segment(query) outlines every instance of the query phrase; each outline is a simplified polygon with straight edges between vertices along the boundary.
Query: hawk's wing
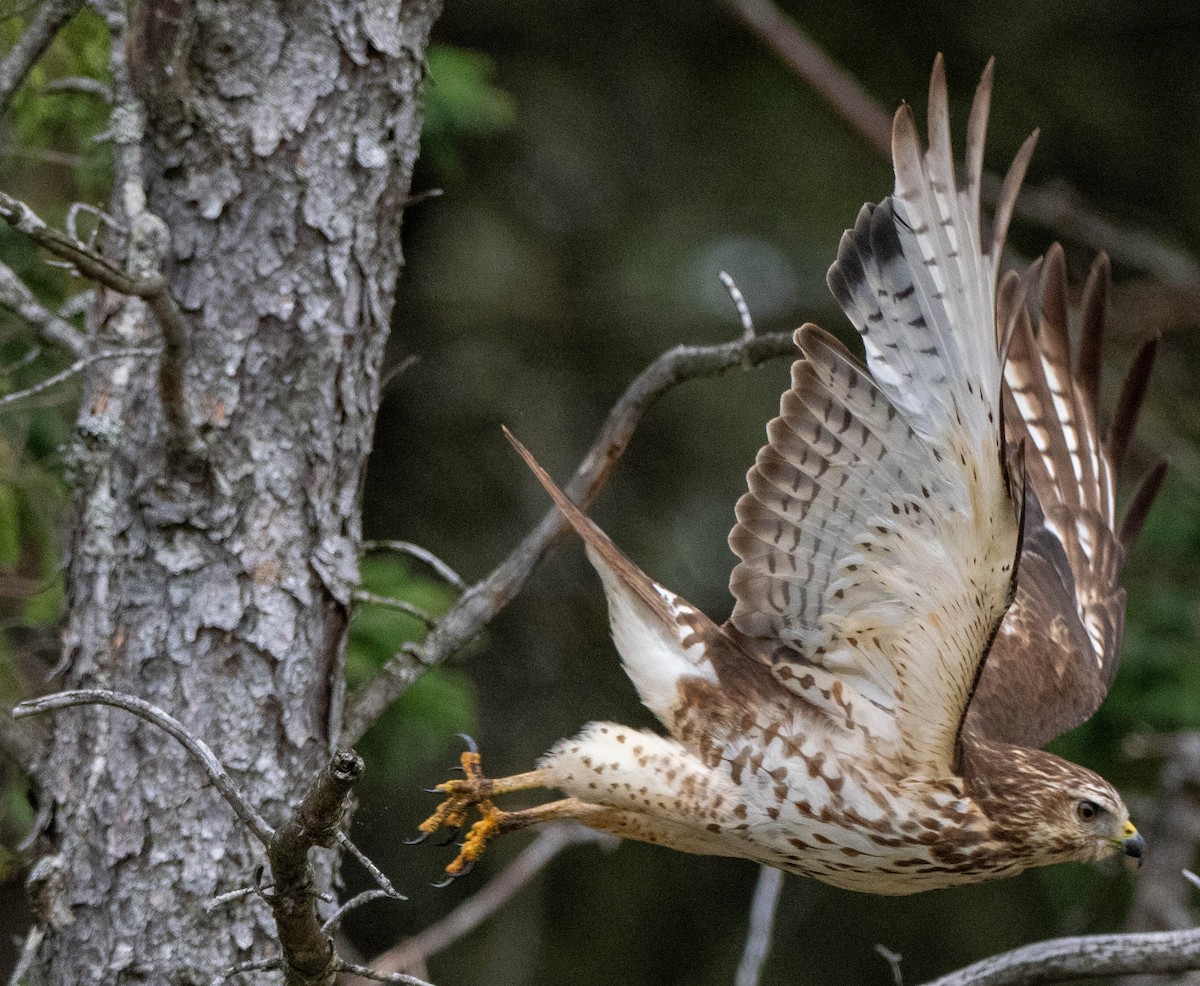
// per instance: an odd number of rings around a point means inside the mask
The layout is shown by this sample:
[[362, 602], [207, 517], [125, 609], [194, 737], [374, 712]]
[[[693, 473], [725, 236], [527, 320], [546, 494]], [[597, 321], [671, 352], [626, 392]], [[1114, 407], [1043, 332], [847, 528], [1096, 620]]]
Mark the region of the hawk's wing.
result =
[[1155, 349], [1154, 340], [1143, 346], [1126, 381], [1108, 437], [1101, 439], [1097, 405], [1101, 343], [1110, 273], [1106, 257], [1097, 258], [1084, 293], [1080, 347], [1073, 362], [1069, 338], [1066, 276], [1062, 250], [1056, 246], [1048, 253], [1043, 275], [1043, 296], [1037, 336], [1024, 310], [1018, 316], [1005, 369], [1004, 407], [1009, 442], [1025, 440], [1027, 479], [1025, 520], [1016, 599], [1003, 622], [968, 710], [966, 727], [996, 740], [1036, 747], [1083, 722], [1099, 707], [1116, 672], [1123, 629], [1125, 594], [1118, 581], [1127, 548], [1140, 529], [1165, 472], [1164, 462], [1147, 474], [1120, 526], [1115, 505], [1115, 483], [1143, 396]]
[[1018, 512], [1006, 479], [1000, 417], [1002, 376], [995, 317], [996, 266], [1016, 192], [1032, 149], [1033, 137], [1022, 147], [1007, 178], [988, 253], [981, 246], [979, 191], [992, 65], [979, 85], [968, 128], [965, 185], [954, 181], [944, 70], [939, 55], [930, 89], [930, 149], [923, 153], [910, 109], [903, 105], [895, 118], [893, 134], [896, 191], [878, 207], [865, 206], [853, 230], [846, 233], [829, 276], [830, 288], [864, 339], [870, 374], [828, 335], [810, 325], [796, 335], [805, 357], [793, 366], [793, 382], [748, 479], [749, 492], [740, 499], [730, 545], [741, 560], [731, 579], [735, 630], [760, 641], [784, 684], [872, 733], [908, 766], [935, 774], [952, 770], [959, 727], [984, 655], [1011, 598], [1013, 566], [1018, 543]]

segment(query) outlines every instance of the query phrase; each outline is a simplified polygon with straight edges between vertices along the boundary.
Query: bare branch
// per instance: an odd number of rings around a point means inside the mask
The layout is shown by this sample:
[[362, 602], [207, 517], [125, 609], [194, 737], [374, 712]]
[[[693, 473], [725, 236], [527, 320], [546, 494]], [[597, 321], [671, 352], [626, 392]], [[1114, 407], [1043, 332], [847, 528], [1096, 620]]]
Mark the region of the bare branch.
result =
[[63, 77], [49, 82], [42, 87], [42, 93], [47, 95], [60, 94], [82, 94], [98, 98], [107, 103], [112, 101], [112, 91], [109, 85], [99, 80], [88, 77]]
[[250, 973], [276, 970], [282, 967], [282, 960], [277, 957], [271, 959], [253, 960], [240, 963], [225, 970], [212, 980], [211, 986], [218, 986], [237, 976]]
[[[150, 215], [146, 209], [146, 191], [141, 150], [145, 129], [146, 114], [145, 109], [132, 84], [127, 57], [127, 4], [122, 0], [89, 0], [90, 4], [104, 20], [109, 32], [109, 71], [112, 79], [111, 88], [112, 113], [109, 130], [114, 149], [112, 207], [118, 219], [133, 228], [143, 215]], [[149, 256], [150, 264], [157, 269], [163, 256]]]
[[925, 984], [925, 986], [1031, 986], [1105, 976], [1132, 974], [1173, 974], [1200, 968], [1200, 928], [1183, 931], [1067, 937], [1038, 943], [994, 956]]
[[330, 847], [334, 844], [351, 791], [364, 769], [363, 761], [352, 751], [339, 750], [332, 757], [300, 804], [269, 841], [268, 854], [275, 890], [269, 897], [283, 954], [284, 979], [286, 986], [333, 986], [340, 961], [318, 916], [314, 874], [308, 859], [309, 850], [314, 847]]
[[467, 587], [465, 581], [446, 563], [427, 549], [407, 541], [391, 540], [370, 540], [362, 542], [362, 550], [366, 552], [383, 551], [391, 551], [407, 555], [424, 563], [445, 581], [459, 591], [465, 591]]
[[[772, 51], [824, 97], [834, 111], [856, 131], [879, 158], [891, 161], [891, 116], [851, 75], [831, 60], [792, 18], [779, 9], [772, 0], [723, 0], [724, 5]], [[1083, 207], [1074, 196], [1061, 190], [1026, 185], [1016, 203], [1015, 214], [1098, 251], [1107, 251], [1113, 259], [1152, 274], [1168, 284], [1194, 288], [1200, 287], [1200, 263], [1189, 253], [1145, 231], [1125, 229]], [[1003, 183], [995, 175], [985, 174], [982, 189], [984, 197], [994, 204]]]
[[50, 344], [63, 347], [76, 357], [84, 357], [87, 352], [87, 338], [71, 324], [42, 305], [36, 298], [33, 293], [7, 265], [0, 263], [0, 305], [10, 310], [36, 329], [41, 339]]
[[437, 625], [438, 619], [433, 615], [406, 601], [378, 594], [362, 589], [355, 589], [352, 593], [352, 599], [357, 602], [372, 605], [376, 605], [397, 610], [422, 622], [431, 629]]
[[257, 897], [261, 900], [270, 887], [246, 886], [218, 895], [208, 902], [204, 907], [205, 913], [211, 913], [239, 900], [249, 897]]
[[876, 952], [887, 962], [891, 970], [893, 979], [894, 986], [903, 986], [903, 975], [901, 965], [903, 958], [900, 954], [880, 943], [876, 943], [874, 947]]
[[46, 0], [38, 8], [26, 31], [0, 63], [0, 116], [6, 113], [16, 92], [27, 76], [30, 70], [49, 46], [59, 31], [83, 5], [83, 0]]
[[344, 849], [351, 854], [376, 882], [381, 890], [388, 896], [394, 899], [401, 900], [407, 899], [397, 891], [392, 883], [386, 876], [349, 838], [343, 831], [339, 830], [336, 835], [336, 841]]
[[[538, 525], [491, 574], [468, 590], [418, 647], [402, 650], [348, 700], [342, 743], [351, 746], [426, 667], [436, 665], [474, 638], [515, 596], [556, 537], [566, 528], [566, 521], [552, 508]], [[796, 353], [791, 335], [780, 332], [713, 346], [678, 346], [661, 356], [636, 378], [613, 407], [597, 438], [565, 489], [576, 502], [587, 505], [601, 489], [612, 467], [622, 454], [643, 414], [660, 395], [686, 380], [718, 375], [748, 362], [749, 366]]]
[[341, 971], [351, 974], [369, 982], [378, 982], [392, 984], [401, 984], [401, 986], [432, 986], [428, 982], [415, 976], [401, 973], [382, 973], [368, 967], [342, 962], [339, 967]]
[[42, 393], [61, 383], [80, 372], [90, 364], [103, 360], [124, 358], [158, 356], [161, 350], [148, 347], [121, 350], [111, 350], [83, 357], [67, 368], [27, 388], [0, 397], [0, 409]]
[[[152, 264], [130, 263], [135, 271], [144, 266], [152, 273], [128, 273], [101, 254], [64, 233], [52, 228], [24, 202], [0, 192], [0, 217], [55, 255], [67, 261], [88, 277], [120, 293], [143, 299], [157, 319], [163, 334], [163, 346], [159, 372], [159, 388], [168, 428], [168, 447], [174, 459], [178, 455], [198, 455], [201, 449], [186, 414], [183, 390], [183, 358], [186, 339], [186, 327], [182, 313], [169, 293], [165, 281]], [[146, 241], [154, 240], [162, 223], [150, 213], [144, 212], [134, 218], [131, 239], [149, 254], [159, 248], [147, 245]]]
[[269, 845], [275, 832], [238, 789], [210, 747], [187, 730], [183, 724], [159, 708], [134, 696], [105, 690], [87, 689], [56, 693], [20, 703], [12, 712], [13, 718], [23, 718], [78, 705], [100, 704], [119, 708], [159, 727], [179, 741], [201, 764], [212, 782], [247, 828], [265, 845]]
[[82, 155], [45, 148], [5, 145], [0, 147], [0, 155], [5, 157], [31, 160], [61, 166], [65, 168], [78, 168], [85, 164], [87, 159]]
[[735, 986], [758, 986], [761, 978], [762, 969], [770, 949], [774, 930], [775, 917], [784, 879], [783, 871], [764, 865], [760, 869], [750, 909], [747, 937], [742, 957], [735, 976]]
[[[417, 935], [379, 955], [370, 965], [381, 973], [396, 973], [423, 966], [428, 958], [442, 951], [471, 932], [502, 907], [566, 848], [583, 843], [616, 844], [615, 838], [576, 824], [548, 825], [540, 830], [537, 838], [502, 872], [440, 921], [426, 928]], [[365, 982], [349, 979], [342, 986], [368, 986]]]
[[340, 922], [343, 917], [351, 911], [372, 901], [382, 898], [395, 899], [404, 899], [388, 892], [381, 888], [372, 888], [358, 894], [340, 906], [322, 925], [320, 930], [324, 934], [330, 933]]

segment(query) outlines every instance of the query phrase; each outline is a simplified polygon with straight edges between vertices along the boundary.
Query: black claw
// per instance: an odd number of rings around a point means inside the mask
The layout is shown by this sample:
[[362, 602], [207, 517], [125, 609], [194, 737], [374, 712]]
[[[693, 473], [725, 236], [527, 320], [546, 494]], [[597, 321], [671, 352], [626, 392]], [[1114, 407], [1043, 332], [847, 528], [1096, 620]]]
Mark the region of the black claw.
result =
[[445, 793], [436, 787], [432, 788], [423, 789], [424, 793], [435, 794], [441, 794]]
[[459, 733], [458, 735], [465, 743], [469, 752], [473, 754], [477, 754], [480, 752], [477, 744], [471, 736], [465, 733]]
[[431, 887], [438, 889], [442, 889], [447, 887], [457, 879], [457, 875], [448, 875], [444, 880], [432, 883]]
[[463, 877], [469, 874], [475, 865], [475, 860], [469, 860], [457, 875], [459, 877]]
[[450, 845], [458, 836], [460, 832], [460, 828], [457, 826], [450, 826], [447, 831], [448, 832], [447, 837], [435, 844], [438, 848]]
[[402, 840], [404, 845], [408, 845], [411, 846], [420, 844], [424, 842], [429, 838], [431, 833], [421, 832], [415, 837]]

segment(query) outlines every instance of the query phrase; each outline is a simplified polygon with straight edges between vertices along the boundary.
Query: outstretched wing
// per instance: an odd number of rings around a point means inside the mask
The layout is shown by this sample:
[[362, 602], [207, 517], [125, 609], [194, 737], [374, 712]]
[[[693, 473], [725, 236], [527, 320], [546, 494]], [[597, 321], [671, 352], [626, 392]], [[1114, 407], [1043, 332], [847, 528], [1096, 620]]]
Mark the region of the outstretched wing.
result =
[[1000, 415], [1002, 375], [995, 316], [996, 267], [1016, 192], [1032, 149], [1033, 137], [1022, 147], [1008, 176], [989, 251], [982, 248], [979, 190], [991, 81], [990, 63], [977, 91], [968, 129], [965, 185], [955, 182], [943, 64], [938, 56], [930, 88], [930, 149], [923, 152], [910, 109], [903, 105], [894, 120], [895, 193], [877, 207], [864, 207], [853, 230], [846, 232], [829, 276], [830, 287], [864, 340], [869, 373], [829, 336], [808, 325], [796, 337], [803, 354], [748, 481], [729, 543], [741, 560], [731, 578], [735, 630], [757, 640], [782, 682], [850, 722], [890, 723], [893, 755], [910, 769], [948, 773], [953, 769], [958, 732], [984, 656], [1009, 601], [1019, 533], [1018, 510], [1005, 471]]
[[1114, 490], [1153, 362], [1156, 340], [1144, 344], [1126, 380], [1107, 439], [1100, 437], [1097, 402], [1106, 299], [1111, 276], [1107, 257], [1097, 258], [1084, 291], [1080, 348], [1073, 361], [1068, 330], [1067, 284], [1062, 250], [1055, 245], [1046, 257], [1040, 318], [1036, 338], [1026, 311], [1019, 311], [1005, 370], [1004, 406], [1010, 442], [1025, 440], [1027, 477], [1024, 535], [1015, 602], [1005, 617], [968, 710], [966, 727], [994, 740], [1039, 746], [1088, 719], [1102, 702], [1116, 673], [1124, 623], [1125, 593], [1118, 582], [1127, 549], [1137, 535], [1165, 474], [1165, 462], [1160, 462], [1144, 478], [1122, 523], [1118, 524]]

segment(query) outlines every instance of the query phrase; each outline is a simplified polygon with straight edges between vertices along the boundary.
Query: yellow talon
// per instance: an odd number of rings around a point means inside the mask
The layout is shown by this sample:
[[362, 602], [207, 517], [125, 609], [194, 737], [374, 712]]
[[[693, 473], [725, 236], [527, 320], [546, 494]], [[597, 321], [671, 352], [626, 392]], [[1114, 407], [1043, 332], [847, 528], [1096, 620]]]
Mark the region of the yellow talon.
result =
[[492, 781], [483, 775], [480, 756], [477, 752], [467, 751], [460, 756], [465, 778], [446, 781], [437, 785], [435, 789], [446, 794], [446, 798], [427, 819], [417, 826], [422, 833], [431, 834], [445, 826], [460, 828], [464, 825], [471, 808], [477, 809], [481, 817], [470, 829], [459, 853], [444, 870], [451, 878], [465, 873], [482, 854], [489, 839], [500, 832], [503, 813], [490, 801], [494, 786]]

